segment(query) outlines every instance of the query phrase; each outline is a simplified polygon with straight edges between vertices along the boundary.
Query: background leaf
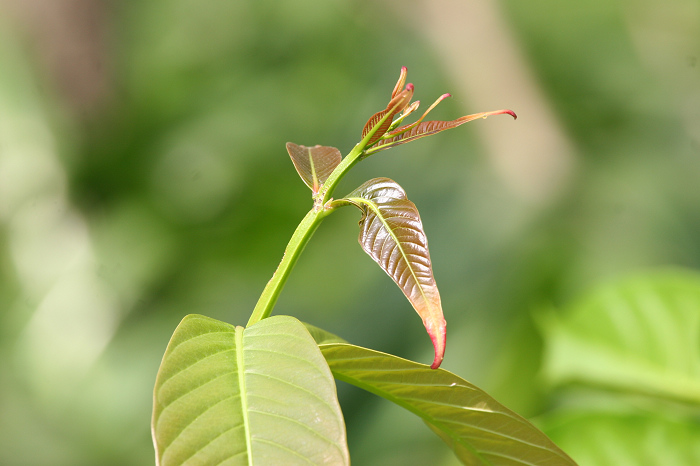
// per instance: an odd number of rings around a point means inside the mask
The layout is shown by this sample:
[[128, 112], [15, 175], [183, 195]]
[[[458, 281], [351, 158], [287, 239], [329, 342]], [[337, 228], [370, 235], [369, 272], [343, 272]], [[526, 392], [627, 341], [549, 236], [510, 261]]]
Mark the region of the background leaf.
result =
[[288, 152], [298, 173], [306, 185], [316, 194], [335, 168], [342, 161], [342, 156], [339, 150], [334, 147], [317, 145], [309, 147], [288, 142], [286, 146]]
[[434, 370], [425, 365], [410, 361], [391, 355], [353, 345], [340, 343], [319, 344], [324, 356], [336, 378], [388, 399], [419, 416], [449, 445], [464, 464], [475, 465], [575, 465], [573, 461], [539, 430], [528, 421], [503, 406], [476, 386], [443, 369]]
[[700, 276], [695, 273], [676, 271], [664, 271], [632, 277], [600, 288], [580, 301], [562, 316], [549, 315], [542, 319], [546, 342], [545, 371], [552, 383], [561, 384], [574, 381], [581, 383], [655, 395], [676, 400], [700, 404]]
[[576, 409], [564, 409], [555, 415], [549, 416], [543, 421], [543, 427], [551, 438], [562, 448], [566, 450], [582, 466], [589, 465], [594, 466], [607, 465], [614, 466], [623, 464], [638, 465], [686, 466], [700, 464], [700, 424], [686, 417], [680, 416], [675, 408], [668, 405], [664, 411], [648, 410], [649, 404], [624, 402], [610, 400], [606, 411], [594, 405], [581, 405]]
[[153, 436], [160, 465], [203, 464], [349, 464], [344, 422], [337, 400], [335, 385], [329, 370], [316, 344], [302, 324], [292, 317], [276, 316], [265, 319], [245, 330], [204, 316], [190, 315], [185, 317], [174, 333], [163, 359], [154, 390]]
[[359, 242], [366, 253], [393, 279], [409, 300], [422, 319], [435, 348], [435, 357], [431, 367], [438, 368], [444, 356], [446, 328], [442, 310], [440, 295], [433, 274], [427, 240], [418, 211], [414, 204], [408, 200], [404, 191], [396, 182], [387, 178], [376, 178], [366, 182], [351, 193], [345, 198], [362, 209], [363, 217], [360, 222]]
[[697, 420], [700, 412], [700, 280], [698, 273], [678, 270], [665, 270], [628, 277], [593, 290], [560, 315], [541, 316], [545, 340], [545, 375], [556, 389], [557, 407], [542, 418], [543, 427], [560, 446], [565, 449], [583, 465], [650, 464], [677, 465], [698, 464], [700, 460], [700, 425]]

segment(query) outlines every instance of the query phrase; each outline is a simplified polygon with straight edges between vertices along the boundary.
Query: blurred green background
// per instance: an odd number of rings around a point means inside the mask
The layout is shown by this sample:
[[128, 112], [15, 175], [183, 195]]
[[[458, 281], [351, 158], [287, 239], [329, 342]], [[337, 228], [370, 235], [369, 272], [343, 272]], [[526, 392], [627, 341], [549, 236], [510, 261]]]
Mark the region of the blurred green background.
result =
[[[195, 312], [243, 326], [297, 223], [311, 206], [310, 193], [295, 173], [284, 143], [333, 145], [346, 154], [357, 141], [367, 117], [384, 107], [403, 65], [424, 107], [445, 91], [453, 94], [430, 117], [451, 119], [467, 114], [510, 107], [520, 118], [495, 117], [382, 153], [359, 164], [338, 189], [344, 195], [370, 177], [389, 176], [401, 184], [421, 211], [448, 324], [448, 345], [443, 367], [484, 388], [501, 402], [537, 423], [581, 464], [700, 464], [700, 281], [694, 271], [700, 268], [700, 3], [696, 0], [490, 0], [352, 1], [272, 0], [106, 2], [99, 0], [1, 0], [0, 5], [0, 465], [130, 465], [154, 463], [149, 427], [153, 381], [168, 340], [182, 316]], [[334, 332], [356, 344], [430, 363], [433, 350], [420, 322], [401, 292], [357, 245], [358, 211], [345, 209], [325, 221], [305, 251], [275, 310]], [[360, 465], [449, 465], [457, 460], [416, 417], [376, 397], [339, 383], [353, 462]]]

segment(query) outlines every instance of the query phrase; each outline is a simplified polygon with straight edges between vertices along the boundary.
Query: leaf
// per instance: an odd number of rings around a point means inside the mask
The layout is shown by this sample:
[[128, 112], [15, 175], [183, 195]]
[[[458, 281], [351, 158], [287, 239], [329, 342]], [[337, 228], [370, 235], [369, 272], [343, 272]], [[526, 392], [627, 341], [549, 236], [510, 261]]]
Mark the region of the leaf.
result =
[[[367, 143], [366, 147], [370, 146], [380, 139], [384, 135], [391, 125], [394, 116], [408, 106], [413, 95], [414, 87], [411, 83], [406, 85], [406, 89], [395, 95], [388, 104], [385, 110], [376, 113], [368, 120], [363, 129], [362, 134], [362, 139], [374, 130], [374, 133]], [[388, 113], [389, 115], [380, 125], [380, 122]]]
[[404, 87], [407, 76], [407, 67], [403, 66], [400, 71], [400, 76], [396, 84], [394, 89], [393, 89], [391, 97], [392, 99], [401, 92]]
[[431, 367], [437, 368], [443, 360], [445, 348], [446, 326], [441, 305], [440, 295], [434, 279], [427, 241], [418, 211], [413, 203], [407, 199], [404, 191], [396, 182], [387, 178], [375, 178], [363, 184], [344, 199], [358, 206], [364, 212], [360, 224], [359, 242], [366, 253], [393, 279], [409, 300], [416, 311], [422, 319], [435, 348], [435, 357]]
[[295, 464], [349, 464], [343, 417], [338, 404], [335, 385], [327, 365], [316, 344], [302, 324], [291, 316], [273, 316], [245, 329], [199, 315], [190, 315], [184, 318], [174, 333], [164, 355], [155, 385], [152, 430], [158, 464], [164, 466], [190, 464], [206, 465]]
[[700, 284], [700, 274], [678, 271], [664, 271], [633, 277], [601, 288], [577, 303], [563, 316], [544, 316], [540, 319], [545, 337], [545, 371], [549, 379], [556, 384], [575, 382], [618, 389], [700, 404]]
[[499, 110], [497, 111], [485, 112], [464, 116], [455, 120], [449, 121], [431, 121], [423, 122], [417, 125], [413, 124], [400, 127], [385, 135], [386, 139], [382, 139], [375, 147], [368, 150], [368, 154], [373, 153], [415, 140], [424, 137], [432, 135], [448, 129], [456, 128], [468, 122], [478, 119], [500, 114], [508, 114], [516, 118], [516, 114], [510, 110]]
[[684, 420], [675, 414], [672, 409], [663, 409], [655, 413], [640, 409], [640, 403], [621, 409], [619, 400], [614, 403], [609, 412], [601, 412], [588, 406], [575, 410], [569, 410], [556, 416], [547, 416], [544, 427], [555, 442], [567, 451], [583, 465], [648, 465], [683, 466], [700, 464], [700, 424], [695, 416], [690, 416]]
[[340, 337], [324, 330], [320, 328], [304, 322], [303, 324], [317, 344], [338, 343], [348, 343], [347, 341]]
[[[443, 369], [434, 370], [425, 365], [410, 361], [391, 355], [353, 345], [340, 343], [320, 343], [319, 346], [333, 374], [337, 379], [351, 384], [385, 398], [421, 417], [455, 452], [462, 462], [469, 465], [509, 466], [514, 464], [553, 466], [575, 465], [574, 461], [554, 444], [546, 435], [525, 419], [503, 406], [482, 390], [459, 377]], [[329, 340], [333, 339], [321, 334], [322, 339]]]
[[316, 194], [335, 168], [339, 165], [342, 159], [342, 155], [338, 149], [333, 147], [316, 145], [316, 146], [309, 147], [288, 142], [286, 145], [287, 150], [298, 173], [306, 185]]

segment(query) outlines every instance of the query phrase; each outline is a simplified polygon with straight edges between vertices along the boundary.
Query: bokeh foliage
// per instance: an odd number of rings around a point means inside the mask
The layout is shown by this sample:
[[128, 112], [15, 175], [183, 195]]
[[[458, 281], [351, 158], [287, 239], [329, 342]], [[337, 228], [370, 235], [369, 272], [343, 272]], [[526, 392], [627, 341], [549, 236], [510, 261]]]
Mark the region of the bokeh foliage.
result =
[[[359, 165], [338, 190], [342, 195], [372, 176], [389, 176], [401, 184], [421, 212], [449, 329], [444, 367], [483, 388], [508, 407], [537, 422], [581, 464], [613, 464], [586, 447], [604, 434], [616, 455], [641, 454], [625, 447], [651, 436], [680, 462], [697, 454], [697, 404], [578, 380], [563, 383], [544, 355], [556, 322], [575, 323], [577, 297], [619, 277], [658, 267], [700, 268], [700, 8], [695, 0], [500, 1], [497, 12], [543, 96], [530, 107], [497, 100], [480, 109], [457, 90], [491, 64], [489, 36], [479, 38], [485, 55], [469, 75], [454, 76], [450, 66], [469, 57], [442, 54], [430, 38], [439, 26], [418, 24], [399, 2], [275, 1], [190, 2], [157, 0], [113, 4], [55, 16], [97, 29], [98, 45], [61, 56], [75, 44], [62, 36], [81, 28], [60, 28], [18, 1], [0, 2], [0, 405], [0, 464], [17, 465], [149, 464], [153, 458], [149, 427], [154, 378], [168, 339], [184, 314], [199, 313], [242, 326], [280, 257], [287, 239], [312, 202], [286, 154], [285, 143], [333, 145], [345, 153], [359, 140], [362, 123], [384, 105], [399, 68], [406, 64], [425, 104], [448, 90], [455, 98], [442, 104], [436, 119], [512, 106], [519, 115], [518, 122], [477, 121], [450, 133], [378, 154]], [[356, 244], [358, 213], [348, 209], [327, 219], [308, 246], [275, 311], [320, 326], [356, 344], [427, 362], [433, 351], [404, 296]], [[420, 420], [372, 396], [339, 383], [352, 460], [357, 464], [436, 464], [435, 454], [451, 465], [455, 460]], [[509, 183], [478, 125], [493, 125], [503, 139], [542, 107], [550, 108], [575, 160], [561, 188], [533, 201]], [[319, 264], [337, 263], [334, 274], [319, 274]], [[96, 66], [88, 74], [83, 66], [94, 54]], [[527, 148], [535, 143], [525, 137], [516, 143]], [[478, 11], [463, 22], [481, 20]], [[414, 4], [418, 17], [426, 2]]]

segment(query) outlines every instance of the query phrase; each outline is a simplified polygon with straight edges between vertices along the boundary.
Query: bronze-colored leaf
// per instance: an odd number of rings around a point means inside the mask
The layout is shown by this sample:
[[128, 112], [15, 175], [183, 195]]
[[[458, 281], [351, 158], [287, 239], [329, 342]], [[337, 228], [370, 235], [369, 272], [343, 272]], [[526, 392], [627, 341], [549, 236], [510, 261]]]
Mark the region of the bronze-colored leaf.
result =
[[387, 138], [380, 141], [375, 147], [368, 150], [368, 154], [409, 142], [417, 139], [435, 134], [445, 130], [455, 128], [473, 120], [500, 114], [508, 114], [517, 118], [516, 114], [510, 110], [500, 110], [496, 111], [486, 112], [464, 116], [455, 120], [449, 121], [429, 121], [423, 122], [415, 126], [411, 125], [406, 125], [395, 130], [387, 134]]
[[391, 125], [394, 116], [408, 106], [413, 95], [414, 87], [410, 82], [404, 90], [394, 96], [386, 107], [386, 109], [375, 114], [368, 120], [363, 129], [362, 134], [362, 139], [372, 131], [382, 118], [389, 114], [388, 118], [377, 128], [367, 144], [368, 147], [377, 141], [384, 135]]
[[359, 241], [362, 247], [395, 282], [407, 297], [421, 318], [432, 341], [435, 349], [435, 357], [431, 367], [436, 369], [441, 364], [445, 349], [446, 326], [442, 311], [440, 295], [434, 279], [427, 241], [417, 208], [412, 202], [408, 200], [404, 191], [396, 182], [387, 178], [375, 178], [363, 184], [345, 198], [363, 211], [360, 227]]
[[403, 90], [406, 81], [407, 75], [407, 67], [403, 66], [400, 72], [400, 76], [392, 92], [391, 98], [393, 99], [397, 95]]
[[311, 147], [296, 144], [289, 142], [286, 147], [297, 171], [304, 182], [316, 194], [337, 165], [341, 162], [342, 156], [339, 150], [333, 147], [316, 145]]

